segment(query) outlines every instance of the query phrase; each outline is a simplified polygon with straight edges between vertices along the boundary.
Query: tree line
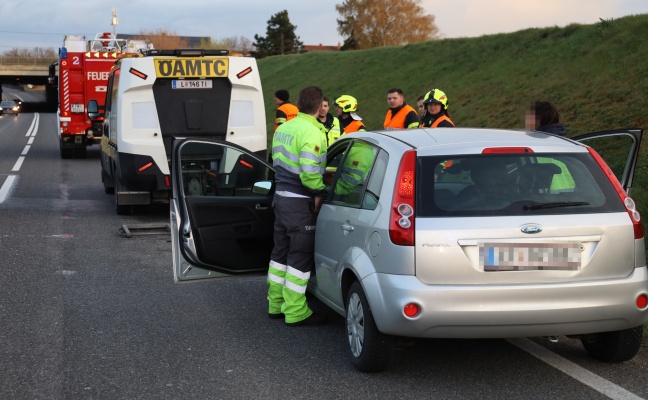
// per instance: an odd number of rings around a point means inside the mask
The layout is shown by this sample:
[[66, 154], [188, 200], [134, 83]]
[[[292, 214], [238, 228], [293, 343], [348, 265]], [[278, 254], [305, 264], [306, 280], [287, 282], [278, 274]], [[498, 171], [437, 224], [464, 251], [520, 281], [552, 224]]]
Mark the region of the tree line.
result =
[[[335, 6], [340, 18], [336, 20], [338, 25], [337, 30], [345, 41], [339, 50], [356, 50], [387, 46], [396, 46], [439, 39], [441, 35], [434, 16], [427, 14], [421, 5], [421, 0], [346, 0]], [[221, 39], [208, 38], [202, 39], [196, 47], [208, 49], [224, 49], [245, 54], [250, 54], [258, 58], [276, 55], [299, 53], [304, 51], [304, 46], [296, 32], [297, 27], [291, 23], [286, 9], [271, 16], [267, 23], [266, 36], [254, 34], [254, 42], [241, 36]], [[139, 39], [146, 39], [157, 49], [189, 48], [189, 41], [184, 37], [162, 28], [152, 31], [142, 31], [135, 36]], [[3, 55], [38, 57], [57, 57], [54, 49], [34, 48], [36, 49], [13, 49]]]

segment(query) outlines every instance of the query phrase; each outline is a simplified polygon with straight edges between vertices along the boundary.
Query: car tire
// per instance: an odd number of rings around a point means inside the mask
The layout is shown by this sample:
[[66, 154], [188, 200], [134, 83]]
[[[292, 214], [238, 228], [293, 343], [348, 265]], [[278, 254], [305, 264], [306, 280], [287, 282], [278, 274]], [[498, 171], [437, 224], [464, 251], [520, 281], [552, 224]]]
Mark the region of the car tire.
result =
[[600, 361], [613, 363], [626, 361], [631, 359], [640, 351], [643, 335], [643, 325], [623, 330], [607, 332], [584, 336], [581, 340], [584, 347], [590, 356]]
[[377, 328], [368, 302], [361, 285], [357, 280], [351, 286], [347, 296], [346, 309], [346, 330], [350, 353], [355, 367], [362, 372], [377, 372], [385, 369], [390, 360], [395, 339], [393, 336], [383, 334]]

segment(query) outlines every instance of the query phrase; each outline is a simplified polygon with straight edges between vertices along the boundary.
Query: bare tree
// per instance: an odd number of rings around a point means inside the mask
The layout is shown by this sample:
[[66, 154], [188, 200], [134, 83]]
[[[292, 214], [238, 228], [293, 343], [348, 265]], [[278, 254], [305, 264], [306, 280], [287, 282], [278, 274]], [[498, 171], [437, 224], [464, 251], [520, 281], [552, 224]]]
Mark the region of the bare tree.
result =
[[337, 20], [338, 24], [338, 32], [346, 38], [345, 43], [346, 48], [366, 49], [376, 47], [399, 45], [426, 41], [440, 38], [439, 29], [435, 23], [435, 16], [426, 14], [420, 4], [421, 0], [344, 0], [342, 4], [336, 4], [336, 10], [342, 18]]
[[137, 39], [143, 39], [147, 40], [153, 45], [155, 49], [173, 49], [188, 48], [188, 41], [175, 33], [175, 32], [168, 31], [160, 28], [154, 31], [141, 31], [134, 37]]

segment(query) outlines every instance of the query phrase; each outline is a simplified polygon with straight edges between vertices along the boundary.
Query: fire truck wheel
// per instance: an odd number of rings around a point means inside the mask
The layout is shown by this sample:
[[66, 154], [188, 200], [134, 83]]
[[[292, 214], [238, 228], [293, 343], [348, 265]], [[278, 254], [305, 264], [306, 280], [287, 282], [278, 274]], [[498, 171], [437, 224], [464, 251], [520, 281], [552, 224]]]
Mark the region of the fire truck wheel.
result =
[[68, 159], [72, 158], [74, 154], [74, 150], [72, 149], [65, 149], [61, 148], [60, 151], [62, 160], [63, 159]]

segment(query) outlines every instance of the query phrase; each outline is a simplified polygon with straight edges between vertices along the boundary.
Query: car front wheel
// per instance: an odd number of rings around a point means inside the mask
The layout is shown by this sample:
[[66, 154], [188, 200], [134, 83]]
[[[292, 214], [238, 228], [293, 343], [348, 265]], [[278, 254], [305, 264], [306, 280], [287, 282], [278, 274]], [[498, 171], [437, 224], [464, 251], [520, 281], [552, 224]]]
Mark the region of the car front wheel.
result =
[[394, 337], [381, 333], [377, 328], [369, 305], [360, 283], [357, 281], [352, 284], [347, 297], [346, 318], [347, 334], [349, 346], [354, 366], [359, 370], [365, 372], [375, 372], [383, 370], [387, 365], [389, 361], [394, 343]]
[[581, 340], [585, 348], [589, 355], [598, 360], [606, 362], [623, 362], [631, 359], [637, 354], [640, 349], [643, 336], [643, 325], [623, 330], [606, 332], [584, 336]]

